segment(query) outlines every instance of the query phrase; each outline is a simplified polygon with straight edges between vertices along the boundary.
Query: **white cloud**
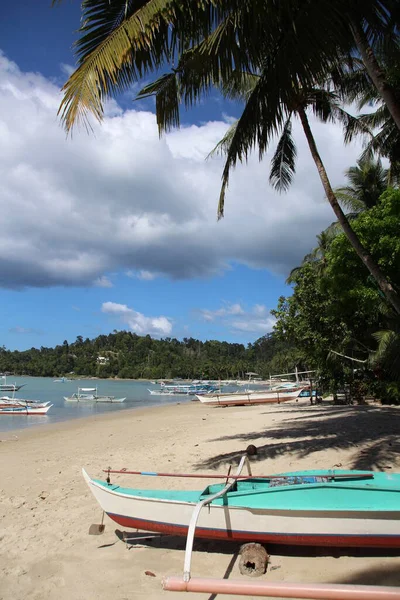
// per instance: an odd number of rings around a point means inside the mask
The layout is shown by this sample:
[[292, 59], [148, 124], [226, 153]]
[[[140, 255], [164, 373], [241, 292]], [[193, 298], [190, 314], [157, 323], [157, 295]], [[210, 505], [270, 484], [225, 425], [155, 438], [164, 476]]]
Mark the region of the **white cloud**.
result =
[[218, 318], [223, 317], [230, 315], [238, 315], [245, 314], [240, 304], [232, 304], [234, 305], [229, 305], [213, 311], [206, 309], [200, 309], [200, 313], [202, 317], [205, 321], [213, 321]]
[[129, 327], [131, 331], [132, 331], [139, 335], [168, 336], [172, 330], [172, 323], [170, 319], [164, 316], [152, 317], [148, 317], [123, 304], [120, 304], [112, 302], [106, 302], [102, 304], [102, 312], [106, 313], [118, 318], [123, 323]]
[[103, 276], [97, 278], [94, 282], [95, 287], [111, 288], [113, 287], [113, 283], [111, 282], [109, 278], [103, 275]]
[[141, 270], [137, 272], [134, 272], [130, 270], [126, 272], [126, 275], [131, 278], [136, 278], [140, 280], [149, 281], [153, 280], [159, 276], [159, 274], [154, 272], [152, 272], [145, 270]]
[[[104, 122], [89, 136], [83, 129], [67, 139], [56, 115], [61, 98], [58, 87], [38, 73], [22, 73], [16, 64], [0, 54], [0, 209], [2, 217], [2, 235], [0, 241], [0, 286], [12, 288], [58, 285], [93, 285], [110, 273], [131, 271], [146, 279], [152, 274], [178, 279], [210, 276], [220, 273], [233, 261], [287, 275], [315, 243], [315, 235], [335, 219], [331, 209], [324, 201], [322, 188], [298, 122], [294, 126], [299, 156], [295, 182], [288, 194], [279, 197], [268, 184], [269, 155], [260, 165], [256, 154], [233, 172], [226, 202], [226, 217], [217, 223], [216, 214], [223, 163], [221, 158], [204, 161], [206, 156], [226, 131], [228, 123], [219, 121], [185, 127], [159, 140], [154, 114], [137, 110], [123, 111], [115, 101], [107, 104]], [[343, 184], [343, 171], [354, 163], [361, 146], [343, 147], [341, 129], [333, 124], [323, 125], [310, 116], [310, 122], [333, 185]]]
[[255, 333], [261, 335], [272, 331], [275, 322], [275, 318], [271, 316], [270, 312], [265, 305], [255, 304], [249, 311], [245, 311], [240, 304], [233, 304], [216, 310], [200, 309], [199, 312], [202, 319], [208, 322], [212, 322], [219, 320], [224, 326], [229, 328], [234, 332], [242, 332]]

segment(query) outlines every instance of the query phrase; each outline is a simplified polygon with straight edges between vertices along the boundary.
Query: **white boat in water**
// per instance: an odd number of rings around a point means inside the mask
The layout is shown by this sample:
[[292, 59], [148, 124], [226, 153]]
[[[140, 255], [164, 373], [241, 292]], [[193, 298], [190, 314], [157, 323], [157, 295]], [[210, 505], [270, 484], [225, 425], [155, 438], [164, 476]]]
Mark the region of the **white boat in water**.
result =
[[78, 392], [69, 397], [64, 397], [64, 400], [70, 402], [93, 402], [116, 403], [121, 403], [125, 401], [127, 397], [119, 398], [114, 397], [116, 396], [106, 395], [99, 395], [98, 392], [97, 387], [91, 388], [81, 387], [78, 388]]
[[41, 402], [36, 400], [25, 399], [6, 396], [2, 396], [0, 399], [0, 408], [4, 407], [8, 408], [13, 407], [23, 407], [28, 406], [34, 408], [43, 408], [49, 405], [50, 401], [45, 402]]
[[53, 405], [46, 403], [46, 406], [34, 406], [27, 404], [20, 406], [0, 406], [0, 414], [15, 415], [45, 415]]
[[26, 385], [27, 384], [22, 384], [18, 385], [14, 382], [13, 384], [7, 383], [7, 379], [5, 375], [4, 375], [0, 377], [0, 392], [12, 391], [13, 392], [17, 391]]
[[202, 403], [214, 406], [232, 406], [253, 405], [285, 402], [297, 398], [303, 390], [307, 389], [307, 385], [299, 387], [280, 387], [269, 390], [248, 390], [244, 392], [238, 392], [229, 394], [225, 393], [214, 393], [196, 396]]

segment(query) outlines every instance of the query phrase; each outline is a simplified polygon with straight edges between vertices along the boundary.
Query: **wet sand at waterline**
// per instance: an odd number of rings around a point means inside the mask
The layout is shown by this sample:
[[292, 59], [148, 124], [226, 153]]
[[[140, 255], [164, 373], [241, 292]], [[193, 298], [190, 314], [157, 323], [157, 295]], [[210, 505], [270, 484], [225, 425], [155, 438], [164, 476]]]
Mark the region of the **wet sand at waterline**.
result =
[[[0, 434], [1, 473], [0, 490], [0, 600], [84, 600], [186, 598], [210, 599], [208, 594], [184, 594], [162, 591], [161, 578], [167, 575], [182, 575], [185, 539], [149, 535], [150, 539], [139, 539], [128, 545], [114, 532], [122, 528], [106, 517], [104, 535], [88, 536], [90, 524], [100, 522], [102, 512], [80, 474], [83, 466], [93, 477], [103, 477], [102, 469], [108, 467], [160, 471], [226, 473], [230, 464], [236, 464], [248, 444], [254, 444], [259, 452], [252, 462], [253, 474], [275, 473], [289, 470], [339, 468], [354, 468], [395, 471], [400, 472], [400, 408], [373, 405], [348, 407], [326, 405], [310, 406], [308, 399], [281, 405], [220, 408], [208, 408], [195, 402], [94, 416], [73, 421]], [[313, 549], [270, 547], [271, 561], [266, 574], [261, 578], [269, 581], [357, 583], [400, 586], [400, 555], [387, 551], [353, 551], [351, 556]], [[197, 541], [192, 562], [192, 576], [242, 578], [238, 571], [237, 544]], [[201, 489], [208, 483], [203, 480], [124, 476], [113, 476], [131, 487]]]

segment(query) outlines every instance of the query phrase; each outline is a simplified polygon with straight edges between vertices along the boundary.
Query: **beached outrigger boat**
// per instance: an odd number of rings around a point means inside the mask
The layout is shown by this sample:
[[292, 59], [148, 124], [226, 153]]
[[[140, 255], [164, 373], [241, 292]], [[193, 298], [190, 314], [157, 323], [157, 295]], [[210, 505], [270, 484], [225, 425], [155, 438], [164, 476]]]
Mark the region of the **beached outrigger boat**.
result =
[[169, 395], [167, 396], [184, 395], [201, 395], [211, 393], [217, 389], [217, 387], [208, 383], [194, 382], [187, 384], [177, 384], [167, 385], [162, 382], [159, 388], [152, 390], [148, 390], [151, 395], [158, 396], [162, 396]]
[[[240, 476], [247, 457], [243, 456], [235, 476], [173, 474], [131, 471], [108, 471], [108, 481], [93, 479], [83, 470], [84, 477], [95, 498], [107, 515], [121, 526], [167, 534], [200, 537], [212, 539], [297, 545], [348, 547], [400, 547], [400, 474], [363, 471], [325, 470], [284, 473], [272, 476]], [[189, 477], [225, 478], [226, 482], [209, 485], [202, 491], [132, 489], [110, 481], [110, 473]], [[200, 512], [204, 505], [208, 509]]]
[[212, 406], [232, 406], [253, 405], [279, 403], [284, 402], [298, 398], [301, 392], [309, 387], [309, 385], [299, 385], [291, 384], [291, 386], [279, 387], [268, 390], [257, 390], [253, 391], [249, 390], [237, 393], [212, 393], [196, 397], [203, 403]]

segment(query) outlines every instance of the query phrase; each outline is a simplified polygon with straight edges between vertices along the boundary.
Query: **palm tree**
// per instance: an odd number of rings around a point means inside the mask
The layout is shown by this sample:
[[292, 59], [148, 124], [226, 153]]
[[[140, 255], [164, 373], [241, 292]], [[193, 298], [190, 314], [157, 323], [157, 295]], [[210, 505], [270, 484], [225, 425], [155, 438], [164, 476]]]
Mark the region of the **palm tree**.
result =
[[337, 236], [337, 231], [331, 227], [323, 231], [317, 235], [317, 246], [308, 254], [304, 257], [300, 266], [292, 269], [286, 281], [286, 282], [290, 284], [295, 282], [298, 274], [300, 273], [303, 266], [309, 264], [313, 265], [317, 273], [321, 273], [325, 270], [327, 262], [326, 257], [327, 252], [328, 252], [333, 240]]
[[[339, 118], [347, 127], [353, 118], [341, 109], [338, 96], [332, 92], [317, 88], [304, 91], [294, 91], [288, 98], [287, 105], [280, 105], [278, 114], [272, 115], [265, 111], [268, 98], [264, 97], [260, 90], [264, 75], [244, 74], [241, 83], [239, 74], [228, 84], [224, 84], [222, 88], [226, 96], [248, 98], [241, 117], [231, 128], [215, 149], [226, 153], [226, 158], [219, 204], [219, 215], [223, 216], [226, 189], [228, 185], [230, 172], [238, 160], [246, 159], [253, 146], [258, 142], [260, 160], [275, 132], [280, 132], [281, 136], [271, 163], [270, 181], [275, 188], [281, 191], [286, 190], [292, 181], [295, 171], [296, 148], [292, 136], [291, 120], [295, 115], [300, 119], [313, 159], [315, 163], [327, 198], [344, 232], [354, 249], [377, 283], [391, 305], [400, 315], [400, 299], [392, 285], [383, 274], [375, 261], [363, 246], [342, 209], [330, 183], [326, 170], [317, 148], [308, 119], [307, 110], [311, 109], [318, 118], [324, 122]], [[283, 115], [287, 116], [285, 120], [281, 119]], [[269, 121], [264, 120], [268, 115]]]
[[[79, 66], [64, 86], [64, 96], [59, 110], [68, 132], [80, 119], [85, 122], [89, 111], [100, 121], [103, 115], [103, 103], [105, 99], [129, 88], [132, 83], [167, 64], [177, 64], [183, 53], [190, 48], [199, 47], [211, 57], [211, 72], [200, 78], [198, 90], [184, 99], [189, 104], [198, 100], [221, 75], [226, 81], [234, 69], [256, 71], [268, 61], [271, 78], [279, 90], [277, 97], [270, 100], [275, 103], [296, 81], [307, 88], [328, 73], [334, 64], [340, 70], [344, 56], [351, 57], [356, 47], [374, 85], [400, 130], [400, 102], [383, 67], [374, 55], [376, 45], [389, 28], [396, 33], [398, 24], [398, 3], [394, 0], [292, 0], [288, 3], [268, 0], [204, 0], [200, 2], [176, 0], [82, 0], [82, 14], [81, 37], [75, 45]], [[168, 125], [179, 123], [179, 117], [176, 112]], [[53, 0], [54, 5], [61, 0]]]
[[[59, 110], [68, 131], [77, 120], [85, 119], [88, 110], [101, 120], [105, 98], [126, 88], [144, 74], [159, 68], [166, 62], [177, 61], [177, 67], [143, 90], [142, 96], [155, 93], [158, 125], [160, 132], [179, 125], [179, 106], [182, 99], [187, 107], [196, 102], [215, 85], [230, 86], [233, 80], [239, 90], [251, 73], [259, 73], [231, 139], [227, 153], [219, 204], [219, 216], [223, 215], [225, 195], [231, 169], [238, 160], [246, 159], [252, 148], [257, 144], [261, 159], [274, 133], [283, 132], [277, 151], [281, 159], [272, 171], [272, 183], [277, 173], [275, 186], [284, 190], [291, 181], [295, 156], [291, 132], [291, 117], [295, 114], [299, 117], [327, 197], [343, 229], [357, 253], [365, 264], [396, 311], [400, 314], [400, 299], [353, 231], [333, 191], [313, 137], [306, 112], [310, 106], [323, 121], [330, 119], [341, 110], [329, 101], [329, 92], [315, 89], [316, 82], [324, 81], [333, 66], [340, 75], [344, 54], [350, 59], [355, 40], [366, 57], [364, 62], [369, 71], [376, 69], [374, 52], [368, 45], [369, 41], [387, 31], [387, 21], [391, 16], [392, 0], [372, 0], [360, 2], [309, 0], [293, 0], [289, 3], [260, 0], [205, 0], [201, 3], [172, 0], [139, 0], [133, 3], [122, 0], [86, 0], [83, 4], [85, 20], [81, 30], [83, 34], [77, 45], [80, 64], [64, 87], [65, 95]], [[387, 106], [400, 129], [400, 107], [397, 121], [395, 96], [382, 70], [370, 76], [382, 95], [384, 89]]]
[[342, 206], [346, 207], [352, 211], [352, 215], [347, 215], [348, 217], [355, 216], [360, 213], [371, 208], [376, 205], [381, 195], [388, 187], [389, 170], [382, 167], [381, 160], [375, 160], [371, 157], [367, 156], [363, 156], [357, 161], [357, 165], [349, 168], [346, 172], [346, 176], [349, 182], [346, 186], [335, 189], [335, 193]]
[[[354, 58], [351, 67], [344, 77], [340, 75], [335, 82], [345, 102], [350, 103], [357, 102], [359, 112], [365, 107], [375, 106], [375, 111], [360, 115], [355, 122], [351, 124], [350, 130], [345, 133], [350, 141], [354, 133], [361, 134], [367, 139], [366, 146], [361, 158], [366, 160], [371, 158], [375, 155], [389, 159], [390, 165], [388, 185], [398, 182], [400, 174], [400, 132], [393, 120], [386, 104], [382, 103], [382, 99], [362, 62]], [[384, 39], [378, 50], [380, 54], [380, 62], [384, 67], [388, 79], [397, 96], [400, 97], [400, 48], [399, 43], [393, 44], [390, 39], [386, 44]], [[354, 124], [357, 131], [351, 131]]]

